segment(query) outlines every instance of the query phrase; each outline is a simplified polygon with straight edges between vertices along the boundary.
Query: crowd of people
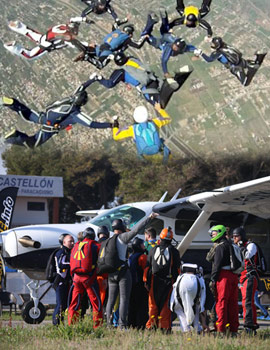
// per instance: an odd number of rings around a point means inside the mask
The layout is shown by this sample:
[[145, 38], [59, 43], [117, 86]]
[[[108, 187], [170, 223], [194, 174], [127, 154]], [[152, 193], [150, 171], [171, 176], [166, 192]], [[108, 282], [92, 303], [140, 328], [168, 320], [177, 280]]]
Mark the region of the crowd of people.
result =
[[[56, 305], [53, 316], [53, 324], [58, 325], [64, 321], [64, 312], [68, 308], [68, 325], [74, 324], [84, 317], [88, 306], [92, 308], [93, 328], [99, 327], [105, 318], [108, 327], [145, 329], [149, 330], [158, 328], [167, 334], [172, 332], [172, 324], [175, 314], [179, 319], [181, 332], [195, 331], [199, 334], [213, 331], [223, 334], [237, 335], [239, 324], [238, 292], [240, 287], [242, 296], [243, 324], [246, 332], [255, 334], [258, 327], [255, 297], [258, 290], [260, 249], [256, 243], [249, 241], [243, 227], [234, 228], [230, 237], [228, 228], [222, 225], [213, 225], [209, 231], [213, 245], [206, 258], [212, 266], [209, 276], [204, 275], [203, 268], [192, 262], [181, 262], [179, 251], [174, 247], [173, 230], [169, 227], [163, 228], [158, 237], [154, 227], [148, 226], [157, 214], [152, 213], [149, 217], [142, 220], [137, 227], [128, 230], [122, 219], [115, 219], [112, 223], [113, 234], [110, 238], [110, 232], [106, 226], [99, 227], [96, 240], [95, 231], [90, 227], [79, 233], [76, 245], [72, 236], [68, 234], [60, 236], [62, 245], [55, 255], [55, 260], [57, 275], [53, 284], [56, 291]], [[241, 252], [243, 266], [236, 270], [232, 263], [233, 245]], [[135, 236], [144, 228], [145, 240]], [[267, 309], [264, 308], [262, 318], [270, 319]]]

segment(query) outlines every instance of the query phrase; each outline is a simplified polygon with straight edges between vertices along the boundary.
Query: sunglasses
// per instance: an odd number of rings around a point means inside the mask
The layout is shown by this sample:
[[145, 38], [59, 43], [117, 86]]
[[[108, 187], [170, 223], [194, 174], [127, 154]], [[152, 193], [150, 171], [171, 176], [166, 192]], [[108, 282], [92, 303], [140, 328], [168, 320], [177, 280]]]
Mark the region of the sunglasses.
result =
[[239, 235], [233, 235], [233, 238], [241, 236]]

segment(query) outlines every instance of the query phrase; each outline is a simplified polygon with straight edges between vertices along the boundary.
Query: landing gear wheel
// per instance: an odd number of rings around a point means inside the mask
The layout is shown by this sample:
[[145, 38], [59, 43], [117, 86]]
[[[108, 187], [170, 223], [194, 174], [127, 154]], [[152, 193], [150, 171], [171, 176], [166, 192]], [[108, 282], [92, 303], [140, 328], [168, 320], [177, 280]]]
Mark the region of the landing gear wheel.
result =
[[39, 302], [37, 310], [35, 312], [34, 303], [32, 299], [31, 301], [27, 302], [24, 307], [22, 311], [22, 317], [25, 322], [29, 324], [37, 324], [41, 323], [44, 319], [46, 315], [46, 310], [44, 306], [41, 302]]

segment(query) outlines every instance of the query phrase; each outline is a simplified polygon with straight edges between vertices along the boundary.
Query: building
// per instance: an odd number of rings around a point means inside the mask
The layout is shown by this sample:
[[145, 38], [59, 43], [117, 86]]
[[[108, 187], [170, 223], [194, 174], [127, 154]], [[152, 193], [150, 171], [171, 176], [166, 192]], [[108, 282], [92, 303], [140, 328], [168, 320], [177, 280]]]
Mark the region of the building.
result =
[[0, 191], [8, 187], [13, 187], [18, 188], [18, 192], [12, 219], [11, 227], [14, 227], [31, 224], [45, 224], [49, 223], [49, 213], [48, 202], [51, 198], [53, 202], [53, 208], [52, 223], [59, 223], [59, 198], [63, 198], [63, 181], [62, 177], [37, 176], [15, 175], [0, 175]]

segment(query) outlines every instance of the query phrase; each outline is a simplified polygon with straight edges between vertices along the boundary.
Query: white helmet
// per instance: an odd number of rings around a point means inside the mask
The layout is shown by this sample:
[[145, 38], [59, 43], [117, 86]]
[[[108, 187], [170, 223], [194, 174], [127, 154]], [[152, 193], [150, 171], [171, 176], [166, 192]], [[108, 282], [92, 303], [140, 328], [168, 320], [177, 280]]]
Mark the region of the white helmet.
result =
[[148, 118], [148, 112], [146, 108], [147, 107], [141, 106], [137, 106], [139, 107], [136, 107], [133, 114], [133, 119], [134, 117], [135, 122], [140, 123], [147, 122]]

